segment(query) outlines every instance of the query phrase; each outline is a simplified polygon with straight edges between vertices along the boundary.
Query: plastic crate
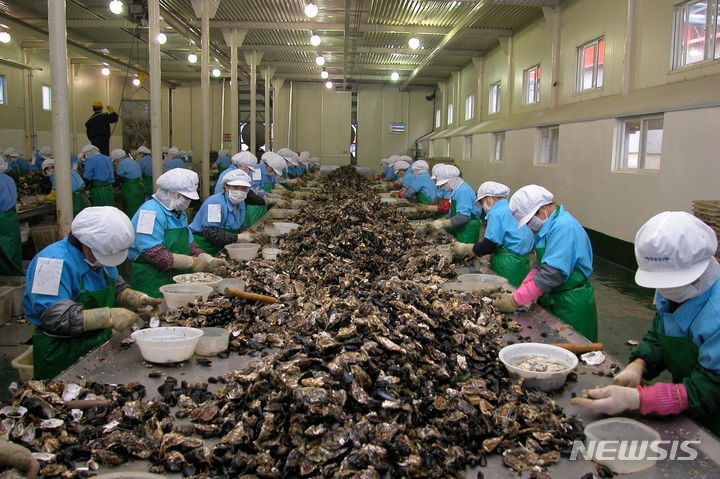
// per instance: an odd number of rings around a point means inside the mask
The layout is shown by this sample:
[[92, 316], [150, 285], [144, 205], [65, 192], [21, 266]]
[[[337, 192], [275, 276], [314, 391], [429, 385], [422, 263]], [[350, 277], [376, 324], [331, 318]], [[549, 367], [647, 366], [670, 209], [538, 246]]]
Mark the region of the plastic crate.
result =
[[44, 224], [42, 225], [30, 226], [30, 233], [32, 237], [35, 248], [38, 253], [43, 249], [58, 240], [58, 224]]
[[11, 314], [13, 316], [19, 316], [22, 312], [22, 304], [25, 288], [26, 280], [25, 276], [0, 276], [0, 286], [7, 286], [13, 288]]
[[11, 365], [17, 370], [20, 380], [27, 381], [32, 379], [34, 374], [33, 352], [33, 348], [31, 345], [21, 354], [11, 361]]
[[7, 322], [11, 319], [12, 305], [13, 294], [14, 288], [7, 286], [0, 286], [0, 324], [3, 324]]

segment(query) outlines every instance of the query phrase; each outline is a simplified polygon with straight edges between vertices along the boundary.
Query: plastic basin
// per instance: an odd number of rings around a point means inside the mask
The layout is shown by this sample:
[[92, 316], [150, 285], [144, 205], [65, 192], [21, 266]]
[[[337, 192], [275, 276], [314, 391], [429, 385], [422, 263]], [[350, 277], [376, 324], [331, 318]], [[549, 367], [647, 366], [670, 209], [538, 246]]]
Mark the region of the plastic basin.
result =
[[459, 275], [457, 279], [461, 282], [468, 283], [481, 283], [499, 285], [497, 286], [507, 283], [507, 279], [501, 276], [486, 274], [467, 274]]
[[284, 235], [288, 234], [296, 229], [300, 227], [300, 225], [296, 223], [286, 222], [275, 222], [274, 225], [275, 229], [278, 231], [279, 235]]
[[262, 251], [262, 255], [263, 259], [270, 260], [276, 260], [276, 259], [278, 255], [281, 251], [281, 249], [277, 248], [264, 248]]
[[254, 243], [233, 243], [225, 246], [226, 251], [231, 259], [241, 261], [248, 261], [254, 259], [257, 255], [261, 247], [261, 245]]
[[[620, 474], [635, 473], [649, 468], [655, 465], [656, 461], [648, 458], [658, 456], [650, 449], [649, 444], [653, 441], [660, 441], [660, 434], [652, 428], [635, 420], [624, 418], [609, 418], [590, 423], [585, 427], [586, 445], [589, 445], [589, 441], [629, 441], [622, 459], [606, 459], [611, 455], [606, 452], [600, 457], [595, 453], [591, 459], [607, 466], [614, 472]], [[643, 454], [642, 442], [638, 442], [633, 445], [632, 441], [647, 441]], [[634, 459], [626, 459], [631, 455]], [[592, 451], [597, 451], [597, 447]]]
[[173, 363], [183, 361], [189, 359], [193, 354], [200, 338], [203, 334], [202, 330], [197, 328], [183, 327], [159, 327], [139, 330], [132, 333], [132, 337], [134, 338], [140, 349], [142, 356], [146, 361], [156, 363]]
[[215, 356], [219, 353], [228, 349], [229, 341], [229, 332], [226, 328], [210, 327], [203, 327], [205, 328], [200, 328], [204, 334], [200, 338], [195, 349], [195, 354], [202, 356]]
[[[569, 373], [578, 366], [578, 360], [576, 355], [565, 349], [547, 344], [537, 343], [519, 343], [504, 347], [499, 353], [500, 360], [512, 376], [524, 378], [524, 386], [547, 391], [558, 389], [563, 386]], [[527, 356], [540, 356], [558, 360], [567, 365], [566, 369], [555, 372], [541, 372], [529, 371], [516, 367], [516, 364]]]
[[213, 287], [203, 284], [168, 284], [160, 287], [159, 290], [163, 294], [166, 304], [169, 309], [176, 309], [195, 301], [200, 297], [202, 301], [207, 301], [208, 297], [213, 291]]
[[224, 295], [226, 288], [232, 288], [237, 290], [244, 291], [245, 289], [245, 281], [239, 278], [224, 278], [218, 287], [218, 292]]
[[[218, 286], [222, 280], [222, 278], [216, 275], [213, 275], [212, 279], [205, 281], [195, 281], [191, 279], [199, 273], [188, 273], [174, 276], [173, 279], [174, 282], [179, 284], [202, 285], [210, 286], [213, 290], [217, 291]], [[203, 274], [208, 274], [206, 273], [200, 273]]]

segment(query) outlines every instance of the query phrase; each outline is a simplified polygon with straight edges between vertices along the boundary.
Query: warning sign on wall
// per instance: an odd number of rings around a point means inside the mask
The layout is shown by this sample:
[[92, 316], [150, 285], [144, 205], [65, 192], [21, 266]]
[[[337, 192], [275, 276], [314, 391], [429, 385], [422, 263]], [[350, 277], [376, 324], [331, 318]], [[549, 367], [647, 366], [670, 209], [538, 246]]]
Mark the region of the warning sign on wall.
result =
[[232, 134], [230, 133], [223, 133], [223, 142], [231, 142], [232, 140]]

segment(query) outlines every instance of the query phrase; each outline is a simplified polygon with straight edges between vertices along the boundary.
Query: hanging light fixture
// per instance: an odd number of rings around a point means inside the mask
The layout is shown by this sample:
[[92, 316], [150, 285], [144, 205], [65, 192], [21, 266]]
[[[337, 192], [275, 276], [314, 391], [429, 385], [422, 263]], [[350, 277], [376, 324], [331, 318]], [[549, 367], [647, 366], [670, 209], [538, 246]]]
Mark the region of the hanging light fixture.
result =
[[6, 31], [2, 31], [1, 33], [0, 31], [0, 42], [5, 43], [9, 43], [11, 40], [12, 39], [10, 34]]
[[101, 70], [101, 74], [105, 76], [109, 76], [110, 72], [109, 68], [107, 67], [103, 67]]
[[134, 86], [139, 87], [141, 84], [141, 80], [140, 82], [139, 78], [133, 78], [132, 83]]
[[327, 70], [323, 69], [320, 74], [322, 79], [327, 79], [329, 76], [329, 74]]
[[409, 39], [408, 44], [409, 48], [414, 49], [415, 49], [419, 48], [420, 44], [420, 40], [418, 38], [414, 37], [413, 37]]
[[390, 77], [392, 81], [397, 81], [399, 78], [399, 73], [395, 71], [393, 71]]
[[315, 61], [318, 66], [322, 66], [324, 65], [326, 60], [325, 59], [323, 56], [319, 55], [318, 55], [315, 60]]
[[325, 87], [328, 89], [331, 89], [333, 87], [333, 83], [332, 81], [328, 81], [325, 83]]
[[164, 44], [167, 42], [167, 38], [166, 34], [165, 34], [161, 32], [161, 33], [158, 34], [156, 38], [159, 44], [163, 45]]
[[310, 18], [312, 18], [316, 17], [319, 11], [319, 10], [317, 6], [314, 1], [310, 1], [305, 4], [304, 11], [306, 16]]
[[310, 39], [310, 41], [311, 45], [315, 46], [319, 46], [321, 43], [321, 37], [315, 33], [313, 33]]
[[189, 63], [194, 64], [197, 62], [198, 58], [198, 56], [194, 53], [190, 53], [187, 58]]
[[112, 0], [109, 4], [109, 8], [112, 13], [118, 15], [122, 13], [123, 5], [122, 1], [118, 0]]
[[217, 68], [214, 68], [212, 71], [212, 75], [215, 77], [219, 77], [221, 74], [221, 70]]

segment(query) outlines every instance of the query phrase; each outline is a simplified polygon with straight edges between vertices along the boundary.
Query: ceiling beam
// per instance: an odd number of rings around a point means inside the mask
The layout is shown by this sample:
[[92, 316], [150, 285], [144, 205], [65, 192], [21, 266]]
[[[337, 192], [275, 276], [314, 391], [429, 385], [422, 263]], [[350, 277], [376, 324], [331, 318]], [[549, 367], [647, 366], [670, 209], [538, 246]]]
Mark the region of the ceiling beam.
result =
[[[320, 78], [319, 74], [303, 74], [281, 73], [276, 73], [274, 78], [282, 78], [288, 80], [310, 80], [325, 81]], [[392, 83], [389, 75], [372, 75], [349, 73], [347, 76], [349, 81], [356, 80], [362, 80], [385, 81], [389, 83]], [[330, 74], [328, 79], [334, 81], [342, 81], [344, 75], [340, 74]], [[437, 82], [437, 78], [432, 78], [428, 77], [426, 78], [418, 77], [430, 84], [434, 84]]]
[[[354, 62], [353, 65], [357, 68], [361, 68], [379, 70], [386, 70], [391, 71], [395, 70], [402, 71], [413, 71], [417, 65], [397, 64], [390, 64], [386, 63], [380, 64], [358, 63]], [[315, 63], [307, 62], [277, 62], [272, 61], [268, 62], [262, 62], [261, 66], [268, 66], [280, 68], [299, 68], [316, 67]], [[443, 65], [434, 65], [426, 67], [428, 71], [439, 71], [447, 73], [456, 72], [461, 70], [461, 66]], [[325, 64], [325, 68], [340, 68], [340, 65], [333, 65], [333, 61]]]
[[[66, 28], [101, 28], [105, 29], [112, 28], [128, 28], [133, 29], [140, 26], [126, 19], [116, 18], [111, 19], [78, 20], [66, 19]], [[22, 21], [31, 25], [47, 28], [48, 23], [46, 18], [32, 18], [30, 19], [23, 19]]]
[[[492, 3], [498, 5], [516, 5], [523, 6], [546, 7], [556, 7], [560, 5], [561, 0], [492, 0]], [[467, 0], [459, 0], [462, 1], [469, 1]]]

